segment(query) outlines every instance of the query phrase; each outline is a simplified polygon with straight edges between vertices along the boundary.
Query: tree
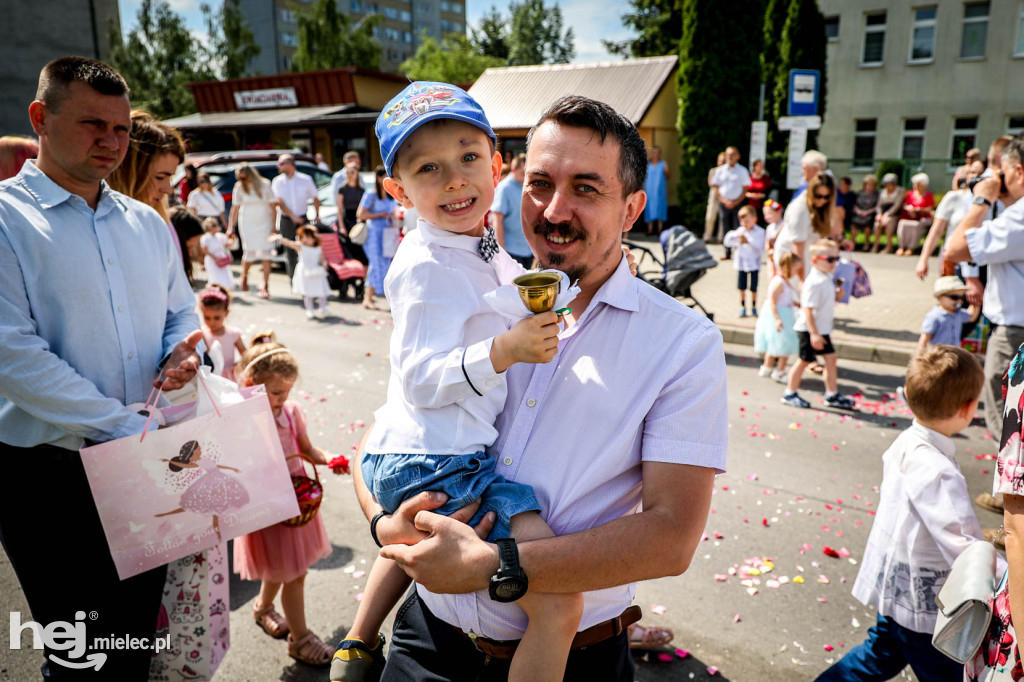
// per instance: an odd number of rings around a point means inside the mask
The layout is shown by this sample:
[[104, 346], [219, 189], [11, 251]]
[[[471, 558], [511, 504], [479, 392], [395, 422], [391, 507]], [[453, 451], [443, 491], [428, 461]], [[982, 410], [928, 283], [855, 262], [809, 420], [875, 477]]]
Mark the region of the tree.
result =
[[563, 22], [560, 8], [556, 4], [549, 8], [545, 7], [545, 0], [525, 0], [520, 4], [513, 3], [510, 7], [511, 18], [508, 39], [510, 65], [524, 65], [558, 63], [569, 63], [575, 55], [573, 29], [568, 28], [562, 31]]
[[440, 42], [424, 33], [414, 56], [404, 62], [399, 70], [413, 80], [425, 80], [455, 83], [466, 83], [476, 80], [487, 68], [506, 65], [507, 61], [481, 53], [478, 47], [464, 34], [449, 34]]
[[137, 26], [124, 37], [113, 25], [110, 34], [111, 64], [123, 75], [131, 89], [131, 99], [134, 106], [145, 109], [161, 119], [183, 115], [194, 110], [193, 98], [185, 84], [215, 78], [209, 66], [205, 50], [190, 33], [183, 18], [173, 11], [166, 0], [143, 0], [136, 15]]
[[506, 40], [507, 30], [507, 22], [497, 9], [493, 5], [490, 11], [482, 17], [479, 30], [471, 29], [473, 42], [478, 48], [481, 54], [499, 59], [507, 63], [509, 55], [509, 47]]
[[208, 3], [202, 3], [200, 7], [206, 25], [209, 38], [208, 50], [212, 61], [216, 64], [219, 78], [232, 79], [246, 75], [247, 65], [261, 53], [261, 47], [256, 43], [254, 35], [240, 8], [240, 0], [223, 0], [220, 8], [215, 14]]
[[[785, 21], [781, 33], [776, 33], [779, 42], [777, 66], [772, 80], [767, 81], [767, 88], [773, 88], [773, 121], [786, 114], [789, 86], [789, 70], [794, 69], [811, 69], [820, 71], [819, 114], [824, 118], [826, 101], [826, 83], [827, 40], [824, 17], [818, 8], [816, 0], [789, 0]], [[816, 131], [808, 131], [808, 148], [816, 148]], [[789, 144], [779, 139], [774, 148], [774, 152], [784, 151]]]
[[788, 133], [777, 129], [778, 112], [775, 103], [775, 86], [781, 63], [781, 58], [779, 52], [781, 44], [780, 36], [785, 25], [789, 9], [790, 0], [768, 0], [764, 16], [763, 35], [763, 45], [760, 57], [762, 83], [765, 85], [764, 118], [768, 123], [765, 166], [773, 178], [781, 179], [785, 177], [786, 157], [788, 146]]
[[743, 152], [749, 147], [750, 122], [756, 117], [760, 76], [761, 29], [763, 18], [763, 0], [751, 0], [744, 3], [740, 12], [733, 3], [681, 0], [682, 27], [679, 48], [680, 64], [678, 74], [679, 117], [678, 126], [682, 156], [678, 188], [684, 223], [693, 227], [703, 224], [707, 195], [707, 171], [715, 165], [717, 154], [730, 144]]
[[298, 16], [298, 47], [292, 61], [292, 71], [307, 71], [352, 66], [379, 69], [381, 45], [373, 36], [373, 29], [380, 24], [381, 15], [370, 15], [353, 25], [348, 16], [338, 12], [336, 0], [318, 0], [309, 12], [304, 12]]
[[632, 58], [668, 55], [677, 53], [682, 31], [682, 0], [629, 0], [633, 11], [622, 16], [623, 25], [631, 28], [639, 34], [637, 37], [619, 42], [603, 40], [601, 42], [610, 53]]
[[501, 59], [508, 65], [525, 65], [559, 63], [568, 63], [575, 55], [573, 30], [569, 27], [563, 31], [563, 21], [560, 8], [556, 5], [545, 7], [545, 0], [525, 0], [519, 3], [513, 1], [509, 7], [509, 18], [505, 19], [493, 5], [490, 12], [483, 17], [480, 29], [473, 31], [473, 41], [481, 54]]

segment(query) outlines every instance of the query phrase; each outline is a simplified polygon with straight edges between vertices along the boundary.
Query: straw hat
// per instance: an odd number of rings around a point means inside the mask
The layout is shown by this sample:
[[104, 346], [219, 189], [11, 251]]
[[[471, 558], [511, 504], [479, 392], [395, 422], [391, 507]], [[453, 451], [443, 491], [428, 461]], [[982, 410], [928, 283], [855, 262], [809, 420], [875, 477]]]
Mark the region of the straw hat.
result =
[[936, 297], [947, 294], [959, 291], [966, 291], [966, 285], [958, 276], [944, 276], [937, 279], [934, 285], [933, 292]]

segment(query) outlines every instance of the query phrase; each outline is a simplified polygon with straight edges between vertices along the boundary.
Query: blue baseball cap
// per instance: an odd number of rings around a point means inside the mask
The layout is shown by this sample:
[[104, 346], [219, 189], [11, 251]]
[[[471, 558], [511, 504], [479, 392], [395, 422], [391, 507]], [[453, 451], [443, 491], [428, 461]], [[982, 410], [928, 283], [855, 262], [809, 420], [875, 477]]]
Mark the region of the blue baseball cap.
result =
[[381, 154], [387, 174], [391, 177], [393, 163], [399, 149], [405, 141], [418, 127], [431, 120], [446, 119], [460, 120], [480, 128], [497, 145], [497, 139], [482, 108], [471, 96], [459, 87], [446, 83], [418, 81], [412, 83], [389, 102], [378, 117], [375, 126], [375, 131], [379, 141]]

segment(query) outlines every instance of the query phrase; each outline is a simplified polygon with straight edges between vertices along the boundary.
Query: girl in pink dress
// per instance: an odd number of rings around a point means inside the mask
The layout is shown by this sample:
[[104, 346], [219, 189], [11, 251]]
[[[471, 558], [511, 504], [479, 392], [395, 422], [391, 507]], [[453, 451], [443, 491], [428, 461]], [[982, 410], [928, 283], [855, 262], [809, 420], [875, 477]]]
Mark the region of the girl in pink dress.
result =
[[[304, 610], [304, 580], [308, 567], [330, 554], [331, 548], [321, 515], [317, 514], [309, 523], [298, 527], [277, 524], [236, 539], [234, 545], [234, 568], [244, 580], [262, 580], [260, 592], [253, 606], [256, 623], [268, 634], [277, 639], [287, 635], [289, 655], [308, 664], [322, 666], [329, 665], [333, 650], [307, 628]], [[300, 404], [287, 398], [298, 377], [298, 367], [294, 356], [282, 345], [271, 342], [253, 345], [242, 357], [239, 378], [243, 386], [263, 385], [269, 400], [285, 456], [300, 454], [315, 465], [328, 464], [328, 454], [311, 444], [306, 431], [306, 419]], [[290, 459], [288, 464], [291, 475], [302, 475], [304, 463], [299, 459]], [[274, 600], [280, 590], [284, 618], [274, 610]]]
[[202, 328], [208, 350], [214, 355], [214, 347], [218, 345], [224, 363], [219, 375], [235, 381], [235, 349], [241, 354], [246, 350], [245, 344], [241, 339], [241, 330], [226, 325], [225, 321], [230, 311], [231, 294], [226, 288], [218, 284], [210, 284], [199, 295], [201, 310], [204, 322]]

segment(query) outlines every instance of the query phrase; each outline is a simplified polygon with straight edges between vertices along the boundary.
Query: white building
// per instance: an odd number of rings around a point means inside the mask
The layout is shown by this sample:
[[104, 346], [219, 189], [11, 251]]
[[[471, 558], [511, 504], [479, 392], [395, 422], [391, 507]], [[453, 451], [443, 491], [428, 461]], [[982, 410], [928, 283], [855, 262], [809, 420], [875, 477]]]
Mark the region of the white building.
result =
[[909, 171], [921, 168], [930, 175], [934, 189], [948, 188], [954, 168], [962, 162], [964, 152], [971, 147], [981, 147], [983, 154], [994, 137], [1024, 131], [1024, 0], [924, 0], [912, 3], [906, 0], [819, 0], [828, 36], [828, 85], [826, 114], [817, 144], [830, 158], [835, 173], [858, 176], [877, 167], [877, 159], [905, 159]]

